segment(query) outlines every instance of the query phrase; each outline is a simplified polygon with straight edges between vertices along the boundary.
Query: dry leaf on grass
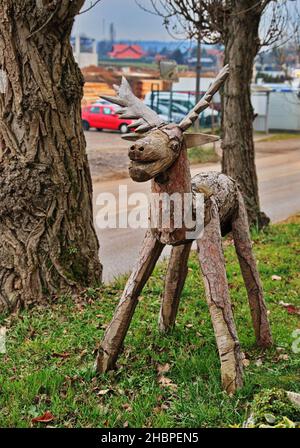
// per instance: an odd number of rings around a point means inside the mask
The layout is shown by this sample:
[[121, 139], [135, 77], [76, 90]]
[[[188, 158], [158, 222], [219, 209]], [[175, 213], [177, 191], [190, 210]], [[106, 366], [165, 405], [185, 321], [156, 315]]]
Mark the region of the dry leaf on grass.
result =
[[278, 281], [282, 280], [282, 277], [277, 275], [272, 275], [272, 278], [271, 276], [272, 280], [277, 281]]
[[102, 396], [106, 395], [107, 393], [111, 392], [111, 389], [102, 389], [104, 390], [100, 390], [97, 394], [97, 395]]
[[245, 358], [242, 360], [242, 363], [245, 368], [249, 366], [250, 364], [250, 360]]
[[280, 305], [286, 309], [289, 314], [293, 314], [300, 315], [300, 307], [298, 307], [290, 303], [286, 303], [282, 301], [280, 301], [279, 304]]
[[172, 380], [162, 375], [163, 376], [160, 376], [158, 381], [161, 386], [163, 387], [167, 387], [174, 391], [176, 391], [178, 386], [172, 382]]
[[157, 371], [159, 375], [165, 373], [166, 373], [170, 371], [170, 367], [169, 363], [167, 363], [162, 365], [158, 364], [157, 369]]
[[32, 418], [32, 423], [48, 423], [54, 420], [55, 420], [55, 418], [51, 412], [47, 411], [42, 415], [34, 418]]
[[278, 360], [289, 360], [289, 355], [287, 354], [281, 354], [278, 356]]
[[128, 412], [132, 412], [133, 409], [132, 408], [128, 403], [126, 403], [122, 405], [122, 408]]
[[70, 353], [66, 352], [62, 352], [64, 353], [52, 353], [52, 355], [51, 356], [55, 358], [62, 358], [64, 359], [69, 357], [70, 355]]

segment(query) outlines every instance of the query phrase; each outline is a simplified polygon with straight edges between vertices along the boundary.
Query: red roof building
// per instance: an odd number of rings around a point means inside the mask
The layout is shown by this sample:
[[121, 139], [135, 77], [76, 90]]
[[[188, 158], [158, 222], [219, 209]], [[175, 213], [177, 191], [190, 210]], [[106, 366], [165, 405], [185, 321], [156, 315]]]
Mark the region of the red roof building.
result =
[[114, 46], [113, 44], [113, 51], [109, 52], [108, 54], [110, 58], [115, 59], [128, 59], [132, 60], [133, 59], [138, 60], [143, 58], [146, 54], [142, 48], [138, 45], [119, 44], [115, 44]]

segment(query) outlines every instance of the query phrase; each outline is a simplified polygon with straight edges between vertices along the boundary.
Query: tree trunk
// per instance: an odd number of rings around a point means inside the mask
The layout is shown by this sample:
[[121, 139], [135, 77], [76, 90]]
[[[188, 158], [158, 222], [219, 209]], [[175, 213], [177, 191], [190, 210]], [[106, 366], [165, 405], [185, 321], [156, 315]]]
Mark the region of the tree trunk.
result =
[[237, 180], [244, 198], [250, 224], [266, 225], [269, 221], [267, 217], [260, 209], [253, 137], [253, 122], [254, 116], [251, 101], [251, 91], [250, 91], [254, 59], [259, 49], [259, 39], [258, 32], [261, 15], [261, 4], [257, 1], [257, 7], [253, 7], [253, 0], [234, 0], [230, 11], [234, 11], [226, 22], [226, 27], [223, 33], [225, 48], [225, 63], [229, 64], [230, 70], [228, 79], [224, 86], [224, 91], [222, 95], [222, 126], [223, 138], [222, 147], [223, 151], [222, 166], [222, 171]]
[[2, 0], [0, 8], [0, 62], [1, 66], [0, 123], [0, 311], [43, 301], [64, 291], [73, 291], [83, 286], [100, 283], [102, 267], [98, 259], [98, 243], [93, 224], [91, 179], [85, 149], [85, 141], [81, 125], [81, 105], [83, 78], [73, 56], [69, 40], [74, 17], [82, 6], [84, 0], [26, 0], [22, 1]]

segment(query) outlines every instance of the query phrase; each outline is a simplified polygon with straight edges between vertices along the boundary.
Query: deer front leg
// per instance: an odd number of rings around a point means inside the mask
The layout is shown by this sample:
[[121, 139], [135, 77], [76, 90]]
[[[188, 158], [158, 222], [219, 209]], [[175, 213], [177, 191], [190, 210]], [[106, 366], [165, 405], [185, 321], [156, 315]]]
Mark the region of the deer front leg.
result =
[[244, 203], [241, 193], [238, 191], [238, 212], [232, 223], [232, 230], [235, 247], [248, 295], [248, 298], [257, 344], [262, 347], [267, 347], [272, 345], [272, 337], [268, 319], [266, 306], [264, 301], [263, 292], [258, 271], [257, 269], [256, 262], [252, 249], [251, 240], [249, 230], [248, 220]]
[[150, 276], [161, 253], [164, 245], [160, 242], [148, 231], [146, 234], [139, 256], [139, 258], [133, 271], [127, 282], [126, 286], [111, 322], [108, 327], [99, 348], [96, 360], [96, 372], [103, 373], [114, 368], [118, 355], [120, 351], [138, 301], [138, 297], [146, 282]]
[[225, 261], [223, 252], [219, 217], [217, 206], [214, 199], [211, 197], [211, 206], [210, 211], [211, 219], [204, 229], [203, 236], [197, 240], [197, 247], [200, 264], [204, 279], [207, 300], [214, 330], [221, 364], [221, 373], [222, 385], [228, 394], [234, 393], [236, 389], [241, 387], [243, 382], [242, 377], [243, 372], [242, 361], [239, 342], [233, 316], [225, 267]]
[[164, 294], [161, 305], [159, 320], [159, 328], [161, 332], [166, 332], [174, 327], [182, 290], [184, 285], [188, 270], [187, 263], [192, 243], [193, 242], [173, 247], [171, 253], [166, 274]]

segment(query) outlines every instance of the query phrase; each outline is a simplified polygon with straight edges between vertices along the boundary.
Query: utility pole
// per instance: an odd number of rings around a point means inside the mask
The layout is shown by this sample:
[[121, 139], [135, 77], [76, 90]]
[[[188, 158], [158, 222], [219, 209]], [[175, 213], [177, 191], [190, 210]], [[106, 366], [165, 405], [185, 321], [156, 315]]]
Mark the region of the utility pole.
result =
[[[199, 102], [201, 94], [200, 86], [201, 66], [201, 36], [200, 27], [199, 30], [197, 38], [197, 53], [196, 72], [196, 86], [195, 93], [196, 99], [195, 103], [197, 104]], [[195, 129], [199, 129], [200, 126], [199, 119], [195, 122]]]
[[201, 66], [201, 34], [199, 30], [197, 41], [197, 53], [196, 72], [196, 89], [195, 94], [196, 92], [196, 103], [198, 103], [200, 99], [201, 94], [200, 87]]

